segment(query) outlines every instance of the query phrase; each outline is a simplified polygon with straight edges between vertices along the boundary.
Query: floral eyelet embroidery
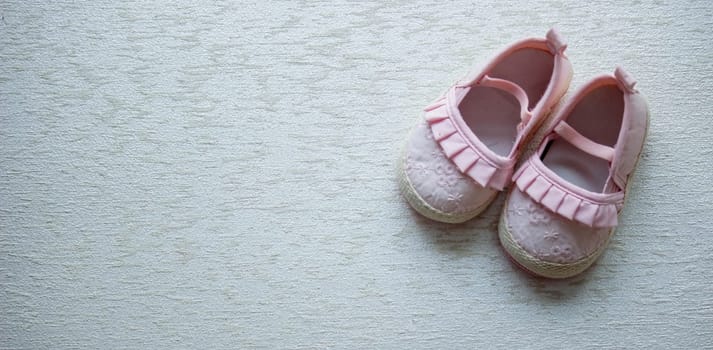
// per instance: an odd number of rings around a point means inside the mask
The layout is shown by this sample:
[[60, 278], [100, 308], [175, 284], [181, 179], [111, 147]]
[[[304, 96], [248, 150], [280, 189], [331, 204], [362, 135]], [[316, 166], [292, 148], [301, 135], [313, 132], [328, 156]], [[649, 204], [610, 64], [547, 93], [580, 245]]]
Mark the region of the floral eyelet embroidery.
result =
[[440, 176], [438, 176], [437, 184], [442, 187], [451, 188], [457, 185], [459, 179], [457, 175], [456, 170], [454, 166], [448, 163], [444, 163], [442, 164], [438, 164], [435, 169], [435, 173]]
[[460, 193], [454, 193], [449, 195], [447, 199], [447, 200], [453, 202], [457, 204], [459, 204], [463, 198], [463, 195]]
[[441, 175], [438, 179], [437, 184], [442, 187], [448, 188], [452, 188], [456, 186], [458, 181], [458, 180], [455, 176]]
[[570, 246], [568, 245], [564, 245], [562, 246], [553, 246], [552, 250], [553, 256], [554, 254], [557, 258], [557, 262], [562, 263], [567, 262], [565, 261], [571, 260], [572, 256], [572, 250]]
[[524, 207], [520, 205], [519, 205], [515, 207], [512, 207], [509, 209], [511, 213], [512, 213], [519, 216], [524, 216], [527, 211], [528, 210]]
[[459, 209], [463, 196], [461, 193], [452, 193], [448, 195], [447, 200], [449, 210], [456, 211]]
[[417, 163], [416, 165], [415, 163], [413, 170], [414, 170], [420, 174], [426, 176], [429, 170], [429, 169], [427, 165], [423, 163]]
[[543, 236], [545, 240], [556, 241], [559, 237], [559, 233], [553, 230], [549, 230], [545, 232], [544, 236]]
[[536, 225], [539, 224], [546, 224], [550, 222], [550, 217], [546, 211], [534, 203], [530, 202], [527, 207], [527, 212], [531, 223]]

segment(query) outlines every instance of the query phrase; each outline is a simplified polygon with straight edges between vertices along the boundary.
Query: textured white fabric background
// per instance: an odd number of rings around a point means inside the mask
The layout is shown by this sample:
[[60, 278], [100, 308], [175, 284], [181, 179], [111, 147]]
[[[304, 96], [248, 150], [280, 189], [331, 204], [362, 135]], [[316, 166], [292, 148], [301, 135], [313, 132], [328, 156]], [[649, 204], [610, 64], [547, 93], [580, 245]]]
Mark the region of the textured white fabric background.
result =
[[[712, 142], [713, 52], [713, 2], [663, 2], [531, 1], [338, 3], [310, 1], [244, 3], [220, 2], [48, 2], [0, 1], [0, 349], [52, 349], [79, 348], [377, 348], [381, 349], [530, 348], [704, 348], [713, 345]], [[619, 231], [605, 255], [588, 273], [569, 281], [554, 282], [532, 278], [512, 266], [499, 249], [495, 229], [502, 197], [481, 218], [457, 227], [429, 222], [410, 211], [398, 194], [394, 170], [399, 146], [425, 105], [475, 63], [512, 41], [530, 35], [543, 36], [550, 25], [557, 25], [570, 43], [569, 54], [575, 70], [574, 87], [621, 62], [639, 81], [639, 89], [649, 97], [652, 119], [649, 139]]]

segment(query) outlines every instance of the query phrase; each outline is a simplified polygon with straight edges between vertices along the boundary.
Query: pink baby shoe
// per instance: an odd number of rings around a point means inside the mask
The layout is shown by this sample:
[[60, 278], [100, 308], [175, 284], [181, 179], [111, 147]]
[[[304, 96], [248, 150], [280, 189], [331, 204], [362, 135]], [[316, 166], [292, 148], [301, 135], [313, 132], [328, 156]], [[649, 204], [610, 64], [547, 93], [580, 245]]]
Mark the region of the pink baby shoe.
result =
[[452, 223], [464, 222], [481, 213], [510, 181], [514, 167], [521, 150], [568, 88], [572, 73], [571, 64], [563, 53], [566, 45], [558, 32], [550, 29], [545, 39], [533, 38], [516, 42], [498, 54], [482, 69], [475, 70], [450, 88], [439, 98], [425, 109], [425, 117], [413, 131], [405, 146], [400, 165], [400, 190], [411, 206], [419, 213], [434, 220]]
[[642, 151], [648, 126], [648, 110], [645, 100], [634, 87], [635, 80], [620, 67], [613, 74], [597, 77], [581, 88], [553, 119], [553, 123], [535, 154], [524, 162], [512, 177], [515, 183], [506, 202], [499, 225], [499, 237], [504, 248], [518, 265], [537, 275], [552, 278], [566, 278], [579, 274], [590, 266], [604, 251], [617, 223], [638, 159]]

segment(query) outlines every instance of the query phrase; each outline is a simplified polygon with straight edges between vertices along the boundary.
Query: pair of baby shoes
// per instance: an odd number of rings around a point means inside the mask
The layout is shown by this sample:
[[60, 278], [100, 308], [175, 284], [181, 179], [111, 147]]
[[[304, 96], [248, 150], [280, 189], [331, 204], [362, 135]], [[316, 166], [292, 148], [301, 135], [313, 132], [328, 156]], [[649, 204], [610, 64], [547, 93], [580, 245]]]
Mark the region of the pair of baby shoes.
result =
[[573, 94], [557, 111], [536, 151], [516, 168], [520, 156], [530, 140], [568, 89], [572, 74], [572, 67], [564, 52], [567, 46], [557, 31], [551, 29], [544, 38], [531, 38], [514, 43], [498, 54], [482, 68], [472, 72], [464, 79], [456, 83], [425, 109], [425, 116], [409, 136], [400, 164], [400, 188], [405, 198], [416, 211], [433, 220], [451, 223], [464, 222], [480, 214], [506, 186], [510, 188], [499, 223], [499, 238], [505, 250], [518, 265], [537, 275], [552, 278], [571, 277], [587, 269], [604, 251], [617, 223], [632, 175], [643, 147], [648, 126], [648, 112], [645, 100], [634, 87], [635, 80], [620, 67], [613, 74], [595, 77]]

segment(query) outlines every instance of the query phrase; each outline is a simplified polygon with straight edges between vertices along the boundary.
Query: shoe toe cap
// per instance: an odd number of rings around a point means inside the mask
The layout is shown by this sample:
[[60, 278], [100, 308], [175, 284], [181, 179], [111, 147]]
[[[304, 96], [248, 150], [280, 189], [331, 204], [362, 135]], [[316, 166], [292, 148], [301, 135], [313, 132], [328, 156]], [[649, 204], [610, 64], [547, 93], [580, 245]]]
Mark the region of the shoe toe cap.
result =
[[611, 228], [592, 228], [566, 218], [552, 212], [515, 187], [508, 198], [504, 215], [506, 215], [507, 230], [519, 247], [527, 252], [530, 256], [543, 261], [562, 264], [570, 264], [586, 258], [598, 252], [606, 244], [611, 232]]
[[422, 200], [435, 209], [442, 212], [452, 214], [464, 214], [478, 210], [490, 200], [497, 193], [493, 190], [484, 188], [458, 170], [454, 164], [447, 158], [433, 137], [430, 129], [424, 122], [420, 122], [411, 134], [406, 145], [404, 160], [404, 171], [412, 187]]

